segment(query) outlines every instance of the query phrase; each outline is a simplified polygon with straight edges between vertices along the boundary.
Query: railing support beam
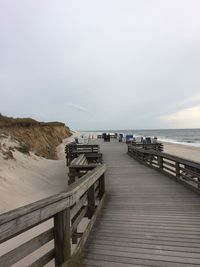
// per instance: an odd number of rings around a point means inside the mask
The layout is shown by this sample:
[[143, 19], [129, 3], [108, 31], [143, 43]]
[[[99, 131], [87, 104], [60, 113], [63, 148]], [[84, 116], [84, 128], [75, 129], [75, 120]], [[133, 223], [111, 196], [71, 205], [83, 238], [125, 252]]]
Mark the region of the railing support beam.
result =
[[180, 178], [180, 166], [178, 162], [175, 162], [176, 173], [176, 177], [179, 178]]
[[100, 177], [99, 182], [99, 192], [100, 200], [102, 198], [105, 192], [105, 175], [104, 174]]
[[95, 211], [95, 189], [94, 184], [93, 184], [88, 191], [88, 207], [87, 216], [90, 220], [91, 219]]
[[62, 265], [65, 262], [70, 259], [71, 255], [71, 227], [70, 212], [70, 208], [68, 208], [54, 215], [54, 230], [55, 250], [55, 266], [58, 267]]

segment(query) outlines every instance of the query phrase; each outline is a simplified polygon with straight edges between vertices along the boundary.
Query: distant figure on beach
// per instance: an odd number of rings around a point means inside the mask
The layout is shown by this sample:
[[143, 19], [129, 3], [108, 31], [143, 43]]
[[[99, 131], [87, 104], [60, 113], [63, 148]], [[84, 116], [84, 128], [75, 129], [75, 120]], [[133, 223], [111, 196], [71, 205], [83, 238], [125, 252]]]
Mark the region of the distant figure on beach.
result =
[[156, 144], [157, 142], [157, 137], [154, 137], [152, 141], [153, 144]]
[[103, 136], [104, 142], [110, 142], [110, 134], [108, 133], [103, 133]]
[[123, 140], [123, 134], [119, 134], [119, 142], [122, 142]]
[[146, 144], [151, 144], [151, 138], [150, 137], [146, 137]]

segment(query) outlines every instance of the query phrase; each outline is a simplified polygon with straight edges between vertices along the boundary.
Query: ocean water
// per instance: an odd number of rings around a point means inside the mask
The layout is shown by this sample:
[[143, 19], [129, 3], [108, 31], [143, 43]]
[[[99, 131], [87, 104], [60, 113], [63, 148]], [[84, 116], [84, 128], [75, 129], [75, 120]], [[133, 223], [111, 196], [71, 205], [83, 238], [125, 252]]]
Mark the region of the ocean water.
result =
[[165, 141], [173, 143], [178, 143], [185, 144], [187, 145], [200, 147], [200, 129], [198, 128], [196, 129], [170, 129], [150, 130], [106, 130], [106, 132], [114, 132], [128, 134], [133, 134], [137, 136], [149, 136], [151, 137], [156, 136], [159, 140], [160, 141]]

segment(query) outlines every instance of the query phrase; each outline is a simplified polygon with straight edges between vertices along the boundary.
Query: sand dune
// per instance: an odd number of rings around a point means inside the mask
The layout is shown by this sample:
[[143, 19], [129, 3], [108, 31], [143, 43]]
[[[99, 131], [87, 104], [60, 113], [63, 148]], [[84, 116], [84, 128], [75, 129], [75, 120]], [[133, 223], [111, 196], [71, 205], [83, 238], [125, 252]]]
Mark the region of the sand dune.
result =
[[49, 196], [62, 191], [67, 187], [67, 176], [68, 170], [65, 161], [64, 146], [72, 140], [73, 140], [74, 136], [64, 139], [63, 143], [59, 145], [57, 149], [59, 158], [58, 160], [51, 160], [39, 157], [32, 153], [30, 155], [26, 155], [18, 151], [13, 152], [14, 159], [10, 159], [6, 160], [0, 154], [0, 213], [25, 205], [38, 200]]

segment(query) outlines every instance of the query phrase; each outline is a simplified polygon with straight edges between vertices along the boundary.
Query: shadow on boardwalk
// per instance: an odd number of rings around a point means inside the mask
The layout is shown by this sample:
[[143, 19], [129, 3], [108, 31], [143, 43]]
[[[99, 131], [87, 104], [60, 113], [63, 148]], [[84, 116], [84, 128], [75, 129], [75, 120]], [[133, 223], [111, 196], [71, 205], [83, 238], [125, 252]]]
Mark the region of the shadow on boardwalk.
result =
[[200, 266], [200, 200], [199, 196], [182, 185], [158, 172], [142, 165], [127, 155], [127, 146], [112, 139], [111, 143], [104, 143], [101, 141], [101, 150], [103, 153], [104, 161], [107, 165], [108, 169], [106, 175], [107, 201], [102, 211], [92, 232], [84, 253], [83, 266], [121, 267], [138, 266]]

